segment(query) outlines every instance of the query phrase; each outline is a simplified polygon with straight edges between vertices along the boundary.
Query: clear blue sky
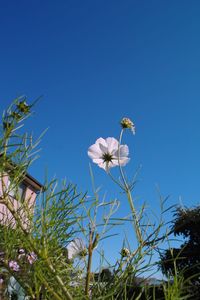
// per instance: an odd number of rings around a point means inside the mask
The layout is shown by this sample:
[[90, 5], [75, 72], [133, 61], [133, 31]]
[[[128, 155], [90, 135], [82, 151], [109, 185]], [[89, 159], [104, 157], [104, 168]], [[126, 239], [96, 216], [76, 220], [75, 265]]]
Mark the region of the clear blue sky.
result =
[[[135, 191], [138, 203], [147, 201], [153, 210], [157, 211], [158, 201], [155, 185], [158, 184], [163, 195], [170, 195], [169, 204], [177, 203], [180, 195], [185, 205], [198, 205], [200, 197], [199, 181], [200, 175], [200, 133], [199, 128], [200, 118], [200, 2], [184, 0], [164, 1], [121, 1], [115, 0], [111, 1], [69, 1], [65, 0], [55, 1], [11, 1], [1, 1], [0, 20], [0, 37], [1, 41], [0, 54], [0, 106], [1, 112], [14, 97], [24, 94], [33, 99], [43, 94], [43, 98], [37, 106], [35, 115], [28, 124], [28, 128], [33, 130], [37, 136], [45, 127], [50, 127], [42, 143], [41, 157], [31, 169], [32, 175], [43, 181], [44, 169], [48, 166], [49, 176], [65, 177], [79, 186], [82, 191], [90, 190], [90, 182], [88, 164], [87, 149], [98, 137], [119, 136], [119, 120], [124, 116], [128, 116], [134, 120], [137, 130], [136, 137], [128, 133], [126, 140], [131, 152], [131, 162], [127, 168], [127, 172], [132, 175], [137, 167], [142, 163], [142, 168]], [[121, 196], [102, 170], [95, 166], [93, 169], [97, 183], [108, 193], [108, 197]], [[129, 210], [124, 198], [121, 207], [122, 216]]]

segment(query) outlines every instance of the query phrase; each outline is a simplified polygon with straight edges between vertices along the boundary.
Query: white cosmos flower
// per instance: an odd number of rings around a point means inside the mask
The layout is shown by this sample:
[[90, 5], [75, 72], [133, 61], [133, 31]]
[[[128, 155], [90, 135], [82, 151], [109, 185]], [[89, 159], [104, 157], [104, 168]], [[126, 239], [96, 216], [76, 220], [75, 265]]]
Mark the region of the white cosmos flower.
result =
[[67, 255], [69, 260], [73, 259], [74, 258], [79, 256], [81, 257], [87, 255], [87, 250], [83, 240], [80, 238], [76, 238], [70, 242], [67, 246], [66, 248], [67, 250]]
[[119, 143], [118, 140], [112, 137], [105, 138], [107, 139], [100, 138], [96, 140], [95, 144], [91, 145], [88, 150], [88, 156], [92, 159], [94, 163], [98, 164], [99, 167], [102, 168], [107, 171], [112, 167], [118, 166], [119, 164], [122, 166], [126, 165], [129, 162], [130, 158], [128, 158], [129, 150], [129, 149], [127, 145], [120, 145], [119, 147]]

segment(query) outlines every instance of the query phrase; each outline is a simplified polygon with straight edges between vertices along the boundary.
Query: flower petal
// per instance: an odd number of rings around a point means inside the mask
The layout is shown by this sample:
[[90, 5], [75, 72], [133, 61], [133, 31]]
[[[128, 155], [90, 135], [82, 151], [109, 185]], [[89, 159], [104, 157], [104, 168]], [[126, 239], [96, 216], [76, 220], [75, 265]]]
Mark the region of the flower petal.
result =
[[129, 155], [129, 149], [127, 145], [120, 145], [120, 157], [125, 157]]
[[108, 152], [108, 146], [106, 140], [102, 138], [100, 138], [96, 140], [95, 144], [97, 144], [102, 153], [102, 156], [103, 154]]
[[111, 161], [109, 163], [109, 167], [114, 167], [118, 165], [118, 158], [114, 156], [113, 156]]
[[126, 157], [121, 157], [119, 160], [118, 157], [113, 157], [112, 161], [113, 167], [116, 166], [120, 166], [118, 165], [123, 166], [124, 166], [129, 162], [130, 158]]
[[108, 168], [107, 167], [107, 163], [105, 162], [100, 163], [98, 165], [99, 167], [104, 169], [106, 172]]
[[67, 246], [66, 248], [68, 253], [68, 259], [70, 259], [70, 260], [79, 255], [79, 254], [85, 247], [83, 240], [79, 238], [76, 238], [70, 242]]
[[102, 152], [99, 147], [99, 145], [95, 144], [93, 144], [93, 145], [89, 147], [88, 151], [88, 155], [91, 159], [100, 158], [102, 156]]
[[125, 158], [121, 158], [120, 161], [119, 161], [121, 166], [125, 166], [130, 160], [131, 159], [127, 157]]
[[108, 147], [103, 145], [104, 144], [99, 144], [99, 148], [101, 149], [102, 153], [102, 155], [108, 153]]
[[106, 140], [100, 137], [100, 138], [97, 139], [95, 143], [95, 144], [99, 145], [100, 144], [104, 146], [105, 147], [107, 147], [107, 143]]
[[93, 162], [97, 164], [101, 164], [104, 163], [104, 160], [100, 158], [97, 158], [93, 159]]
[[127, 145], [120, 145], [120, 149], [119, 150], [120, 150], [118, 153], [118, 150], [114, 152], [113, 155], [118, 158], [118, 157], [120, 158], [127, 157], [129, 153], [129, 149]]
[[112, 137], [108, 137], [106, 140], [108, 147], [108, 153], [112, 154], [116, 151], [118, 150], [118, 146], [119, 144], [118, 140]]

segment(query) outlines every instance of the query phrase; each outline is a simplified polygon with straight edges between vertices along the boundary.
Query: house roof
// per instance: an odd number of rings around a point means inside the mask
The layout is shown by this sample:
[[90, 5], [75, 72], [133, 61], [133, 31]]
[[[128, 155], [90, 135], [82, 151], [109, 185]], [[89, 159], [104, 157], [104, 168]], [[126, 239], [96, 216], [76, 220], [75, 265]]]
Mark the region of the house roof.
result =
[[26, 173], [24, 180], [25, 183], [31, 186], [37, 191], [41, 191], [44, 187], [43, 185], [32, 176], [28, 173]]
[[[32, 176], [28, 173], [26, 173], [24, 178], [23, 181], [23, 182], [32, 187], [36, 190], [36, 192], [40, 191], [44, 189], [44, 186]], [[12, 162], [8, 162], [8, 167], [9, 165], [8, 169], [12, 169], [16, 164]], [[0, 153], [0, 158], [2, 155], [2, 153]]]

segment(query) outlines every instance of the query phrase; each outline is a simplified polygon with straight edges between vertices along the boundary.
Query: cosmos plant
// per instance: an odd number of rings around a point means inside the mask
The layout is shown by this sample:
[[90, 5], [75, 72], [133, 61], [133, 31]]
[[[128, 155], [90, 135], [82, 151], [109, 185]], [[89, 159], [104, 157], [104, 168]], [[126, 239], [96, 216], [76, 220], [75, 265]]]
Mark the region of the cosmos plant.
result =
[[[25, 96], [14, 100], [10, 107], [3, 113], [0, 142], [0, 181], [3, 189], [0, 201], [3, 203], [12, 216], [15, 222], [15, 229], [11, 226], [0, 226], [0, 285], [8, 285], [7, 291], [17, 292], [10, 288], [8, 284], [14, 281], [14, 285], [19, 286], [22, 294], [30, 299], [60, 300], [85, 299], [113, 299], [114, 295], [121, 299], [125, 299], [127, 279], [129, 275], [134, 276], [139, 272], [145, 256], [149, 256], [156, 247], [161, 238], [158, 237], [162, 223], [162, 221], [155, 227], [151, 226], [150, 235], [148, 231], [150, 223], [142, 225], [144, 206], [137, 212], [132, 194], [135, 181], [128, 181], [124, 169], [130, 161], [129, 147], [122, 142], [124, 132], [128, 130], [135, 134], [135, 125], [128, 117], [124, 118], [120, 121], [121, 131], [118, 139], [114, 137], [99, 138], [88, 149], [88, 156], [113, 182], [126, 196], [130, 206], [131, 218], [115, 218], [115, 214], [118, 210], [120, 203], [117, 199], [106, 201], [99, 193], [95, 186], [93, 173], [90, 168], [92, 182], [93, 196], [78, 192], [76, 186], [65, 181], [59, 182], [55, 178], [51, 180], [45, 178], [43, 187], [37, 197], [34, 215], [30, 214], [29, 208], [22, 199], [18, 199], [28, 217], [28, 229], [24, 227], [20, 212], [16, 211], [11, 198], [12, 188], [17, 189], [24, 177], [29, 167], [37, 157], [38, 153], [37, 148], [42, 136], [35, 140], [29, 133], [23, 133], [23, 123], [32, 113], [33, 104], [29, 104]], [[135, 241], [134, 248], [126, 240], [118, 251], [119, 256], [112, 268], [113, 272], [104, 270], [100, 263], [97, 277], [93, 268], [93, 255], [95, 251], [100, 257], [101, 262], [107, 262], [101, 249], [102, 241], [113, 236], [110, 232], [115, 227], [122, 224], [124, 220], [128, 221], [132, 224], [137, 243]], [[10, 175], [8, 187], [4, 185], [5, 170], [10, 165], [14, 166]], [[120, 176], [115, 178], [112, 172], [113, 168], [117, 168]], [[103, 275], [107, 276], [105, 281]], [[147, 269], [150, 264], [146, 264]]]

